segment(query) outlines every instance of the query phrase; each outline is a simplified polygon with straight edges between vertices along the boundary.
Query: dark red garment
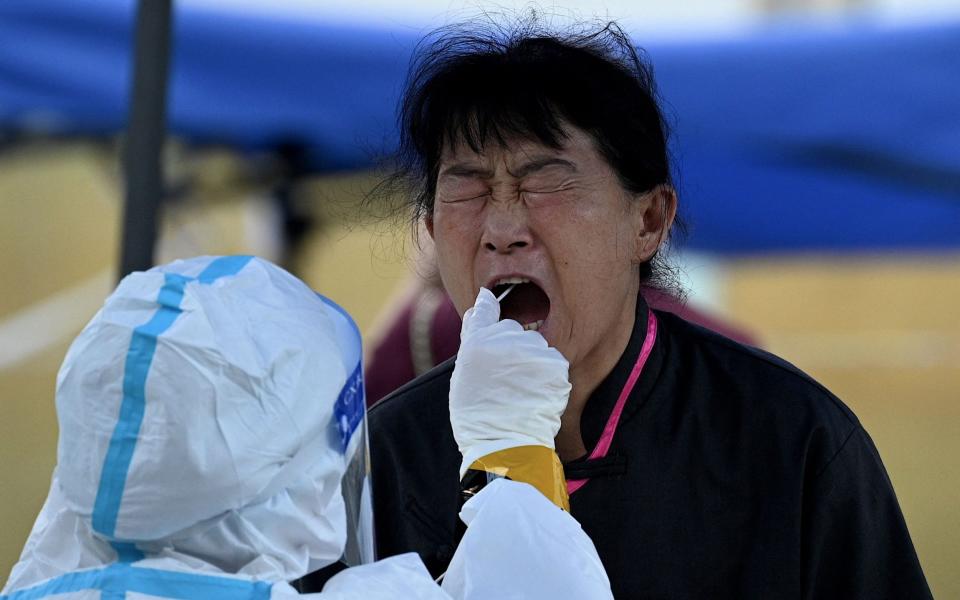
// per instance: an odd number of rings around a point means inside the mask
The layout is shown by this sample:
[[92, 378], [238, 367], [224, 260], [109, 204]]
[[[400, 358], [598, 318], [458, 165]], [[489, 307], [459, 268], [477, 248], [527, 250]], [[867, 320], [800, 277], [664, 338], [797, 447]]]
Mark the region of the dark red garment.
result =
[[[368, 406], [372, 404], [434, 366], [456, 355], [458, 350], [461, 318], [449, 297], [442, 291], [425, 287], [418, 291], [388, 327], [384, 336], [373, 349], [366, 370], [366, 389]], [[755, 338], [747, 332], [685, 304], [672, 295], [649, 289], [643, 292], [650, 306], [656, 309], [676, 314], [685, 320], [702, 326], [746, 345], [756, 346]]]
[[456, 355], [459, 345], [461, 318], [453, 304], [444, 292], [430, 288], [422, 288], [400, 311], [387, 328], [385, 334], [373, 348], [365, 372], [367, 403], [371, 405], [391, 392], [436, 365]]

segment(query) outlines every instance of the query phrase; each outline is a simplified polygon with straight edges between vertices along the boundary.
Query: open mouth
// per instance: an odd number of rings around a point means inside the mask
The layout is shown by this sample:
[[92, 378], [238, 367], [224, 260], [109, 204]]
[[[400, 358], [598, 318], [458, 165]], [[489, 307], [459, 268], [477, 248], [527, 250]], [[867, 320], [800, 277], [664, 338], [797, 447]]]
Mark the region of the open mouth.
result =
[[511, 319], [516, 321], [528, 330], [539, 330], [548, 316], [550, 309], [550, 300], [546, 293], [536, 284], [527, 279], [519, 277], [511, 277], [498, 280], [493, 286], [491, 290], [497, 297], [513, 285], [514, 287], [500, 302], [501, 319]]

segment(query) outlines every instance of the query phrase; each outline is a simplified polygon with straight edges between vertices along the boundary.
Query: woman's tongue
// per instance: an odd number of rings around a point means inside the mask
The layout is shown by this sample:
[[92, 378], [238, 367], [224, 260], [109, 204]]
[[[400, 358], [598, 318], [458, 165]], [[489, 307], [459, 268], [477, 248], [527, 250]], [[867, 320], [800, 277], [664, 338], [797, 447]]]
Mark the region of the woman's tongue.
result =
[[539, 286], [531, 283], [523, 283], [517, 285], [501, 302], [501, 319], [512, 319], [525, 326], [533, 324], [546, 319], [549, 312], [549, 299]]

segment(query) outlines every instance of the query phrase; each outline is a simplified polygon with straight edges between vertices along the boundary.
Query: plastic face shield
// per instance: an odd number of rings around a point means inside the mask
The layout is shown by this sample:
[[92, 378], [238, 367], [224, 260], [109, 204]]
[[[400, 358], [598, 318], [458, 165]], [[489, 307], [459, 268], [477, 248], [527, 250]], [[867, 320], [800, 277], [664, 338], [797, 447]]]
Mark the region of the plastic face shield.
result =
[[366, 420], [365, 418], [354, 433], [347, 451], [347, 467], [341, 483], [346, 513], [347, 537], [343, 555], [340, 560], [350, 567], [375, 561], [372, 510], [372, 496]]
[[339, 436], [338, 441], [346, 463], [346, 468], [341, 484], [346, 514], [347, 539], [341, 561], [350, 567], [374, 562], [374, 545], [371, 484], [365, 394], [363, 380], [361, 340], [359, 330], [348, 313], [331, 301], [319, 296], [332, 310], [338, 339], [348, 378], [335, 403], [334, 412], [335, 425]]

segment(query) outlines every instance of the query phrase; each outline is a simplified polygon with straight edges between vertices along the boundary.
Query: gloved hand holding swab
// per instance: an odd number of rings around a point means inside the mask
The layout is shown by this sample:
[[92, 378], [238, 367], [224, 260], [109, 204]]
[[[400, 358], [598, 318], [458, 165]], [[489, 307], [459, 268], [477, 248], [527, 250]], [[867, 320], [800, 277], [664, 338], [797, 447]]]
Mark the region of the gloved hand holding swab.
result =
[[[449, 396], [450, 417], [453, 434], [463, 457], [460, 478], [478, 458], [509, 448], [524, 446], [544, 446], [552, 450], [562, 414], [566, 407], [570, 390], [568, 361], [554, 348], [538, 332], [526, 330], [516, 321], [509, 319], [500, 320], [500, 307], [494, 294], [488, 288], [481, 288], [474, 305], [464, 315], [461, 333], [461, 343], [451, 380]], [[499, 296], [504, 297], [513, 285]]]

